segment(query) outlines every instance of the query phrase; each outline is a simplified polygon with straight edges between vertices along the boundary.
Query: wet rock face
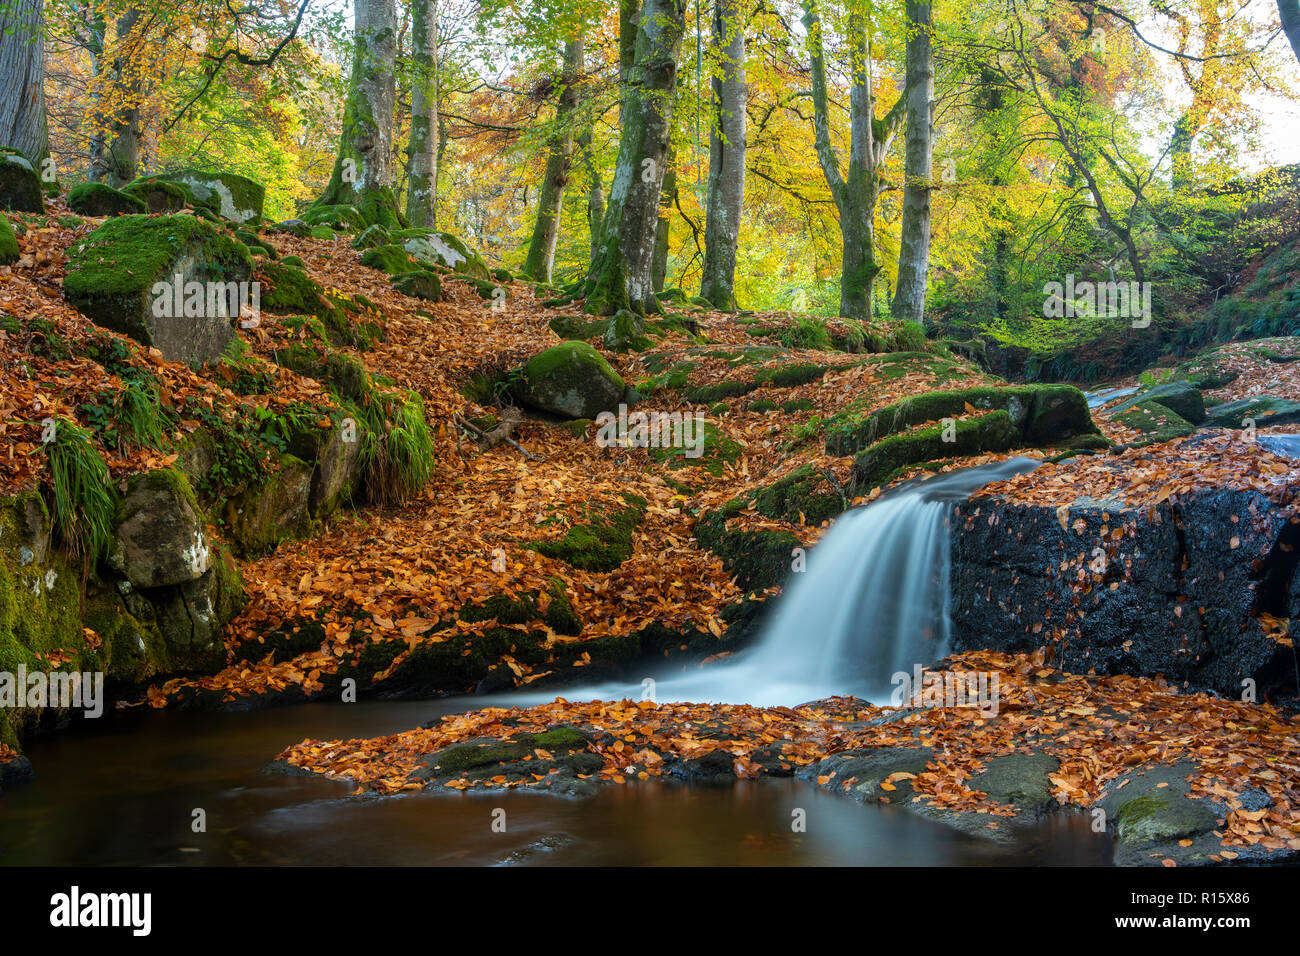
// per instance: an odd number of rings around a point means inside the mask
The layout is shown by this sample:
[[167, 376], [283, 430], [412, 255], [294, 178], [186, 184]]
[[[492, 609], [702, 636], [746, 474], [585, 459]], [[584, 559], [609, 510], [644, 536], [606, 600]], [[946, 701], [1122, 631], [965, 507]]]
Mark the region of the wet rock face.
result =
[[[1300, 525], [1255, 491], [1209, 491], [1135, 510], [1116, 502], [1079, 500], [1061, 509], [975, 498], [957, 510], [952, 522], [954, 650], [986, 648], [1026, 652], [1056, 641], [1062, 648], [1061, 667], [1068, 670], [1155, 676], [1241, 698], [1247, 678], [1255, 680], [1257, 693], [1293, 692], [1289, 650], [1265, 633], [1256, 613], [1292, 618], [1299, 592], [1296, 571]], [[1289, 634], [1293, 640], [1300, 632], [1294, 623]]]

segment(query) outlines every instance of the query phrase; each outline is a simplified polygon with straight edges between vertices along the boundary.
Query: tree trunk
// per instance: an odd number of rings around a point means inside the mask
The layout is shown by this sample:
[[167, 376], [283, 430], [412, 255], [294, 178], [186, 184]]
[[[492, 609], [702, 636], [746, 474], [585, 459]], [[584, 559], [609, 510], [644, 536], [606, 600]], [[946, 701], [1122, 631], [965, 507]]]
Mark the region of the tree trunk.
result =
[[710, 153], [704, 253], [700, 295], [720, 310], [735, 311], [734, 279], [739, 229], [744, 194], [746, 135], [745, 35], [739, 0], [715, 0], [713, 20], [713, 44], [720, 61], [719, 69], [712, 78], [713, 114], [710, 135]]
[[588, 191], [587, 214], [590, 246], [594, 257], [594, 250], [598, 241], [604, 214], [604, 191], [599, 167], [596, 162], [593, 150], [593, 139], [590, 129], [586, 127], [579, 138], [579, 145], [589, 182]]
[[378, 223], [390, 226], [400, 225], [401, 217], [392, 188], [392, 156], [395, 95], [396, 21], [395, 0], [357, 0], [355, 8], [355, 49], [338, 155], [330, 181], [316, 205], [354, 205], [367, 223]]
[[584, 40], [579, 37], [566, 42], [555, 119], [556, 130], [551, 139], [544, 177], [540, 188], [536, 220], [522, 274], [533, 279], [550, 283], [552, 279], [555, 251], [558, 238], [564, 195], [572, 167], [573, 141], [573, 118], [578, 102], [579, 87], [584, 71]]
[[94, 133], [92, 137], [89, 179], [116, 187], [129, 183], [136, 177], [139, 161], [140, 120], [138, 106], [142, 95], [140, 75], [130, 67], [137, 41], [136, 28], [140, 19], [140, 9], [131, 6], [115, 24], [116, 36], [111, 61], [105, 63], [107, 26], [101, 14], [97, 14], [91, 25], [91, 52], [99, 75], [108, 74], [96, 90], [93, 118]]
[[831, 140], [822, 27], [815, 0], [805, 0], [803, 22], [808, 32], [816, 153], [839, 213], [842, 242], [842, 262], [840, 315], [861, 320], [870, 317], [874, 281], [881, 268], [874, 250], [874, 215], [879, 193], [879, 170], [902, 120], [906, 99], [901, 97], [884, 120], [875, 120], [873, 94], [868, 72], [871, 54], [867, 20], [860, 11], [853, 10], [848, 17], [848, 39], [853, 48], [850, 94], [850, 154], [847, 174], [843, 174]]
[[677, 197], [676, 149], [670, 143], [659, 201], [658, 217], [656, 222], [655, 243], [651, 274], [653, 291], [657, 294], [663, 291], [666, 279], [669, 254], [669, 238], [671, 209]]
[[438, 15], [437, 0], [412, 0], [412, 84], [410, 126], [408, 191], [406, 201], [406, 216], [411, 226], [432, 227], [435, 221], [438, 145], [437, 105], [438, 101]]
[[906, 49], [906, 84], [903, 97], [907, 102], [905, 145], [905, 176], [897, 285], [890, 312], [896, 319], [920, 322], [924, 318], [931, 234], [932, 149], [934, 74], [934, 59], [932, 41], [932, 13], [930, 0], [907, 0], [908, 39]]
[[673, 105], [678, 79], [677, 63], [682, 41], [687, 0], [644, 0], [639, 21], [635, 51], [625, 102], [619, 151], [610, 196], [585, 287], [587, 311], [608, 315], [622, 308], [658, 311], [652, 289], [651, 270], [654, 250], [656, 221], [670, 138]]
[[45, 103], [43, 94], [45, 33], [42, 0], [12, 0], [9, 4], [0, 6], [0, 102], [6, 104], [5, 114], [0, 119], [0, 144], [18, 150], [44, 175], [42, 164], [49, 154]]
[[641, 0], [619, 0], [619, 74], [620, 96], [620, 125], [624, 122], [627, 100], [636, 53], [636, 45], [641, 7]]
[[1300, 0], [1277, 0], [1278, 8], [1282, 27], [1298, 60], [1300, 60]]

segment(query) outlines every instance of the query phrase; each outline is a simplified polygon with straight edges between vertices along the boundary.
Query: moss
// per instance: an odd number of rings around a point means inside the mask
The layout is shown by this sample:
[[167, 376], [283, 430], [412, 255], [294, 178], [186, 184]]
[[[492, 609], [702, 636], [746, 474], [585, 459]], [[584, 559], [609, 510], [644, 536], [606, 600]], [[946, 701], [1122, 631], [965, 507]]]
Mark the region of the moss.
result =
[[68, 197], [69, 208], [81, 215], [95, 217], [134, 213], [147, 213], [148, 209], [145, 203], [133, 195], [115, 189], [103, 183], [83, 183], [71, 188]]
[[1213, 829], [1217, 823], [1217, 816], [1206, 807], [1172, 790], [1150, 792], [1126, 801], [1118, 810], [1115, 823], [1117, 835], [1126, 844], [1145, 844], [1188, 837]]
[[375, 247], [392, 245], [392, 241], [388, 231], [383, 225], [375, 224], [366, 228], [355, 237], [350, 247], [356, 250], [367, 250]]
[[392, 277], [390, 281], [394, 289], [406, 296], [434, 302], [439, 301], [443, 298], [441, 280], [437, 275], [429, 270], [401, 273]]
[[75, 248], [70, 257], [63, 289], [75, 303], [78, 298], [92, 296], [146, 296], [155, 281], [172, 278], [164, 273], [179, 256], [201, 248], [215, 278], [244, 279], [250, 274], [251, 262], [247, 249], [204, 221], [185, 215], [153, 217], [133, 215], [110, 219], [91, 233]]
[[633, 551], [632, 535], [644, 518], [647, 502], [641, 497], [624, 493], [626, 507], [612, 511], [606, 515], [587, 513], [587, 523], [572, 525], [564, 537], [557, 541], [531, 542], [526, 546], [548, 557], [563, 561], [581, 570], [606, 572], [614, 570], [630, 557]]
[[563, 580], [554, 576], [546, 595], [548, 603], [544, 612], [541, 608], [542, 601], [537, 593], [527, 593], [514, 597], [507, 595], [496, 595], [479, 604], [469, 604], [462, 607], [457, 615], [460, 620], [471, 623], [481, 622], [494, 619], [503, 625], [523, 625], [542, 620], [557, 633], [573, 636], [579, 635], [584, 627], [568, 599]]
[[275, 260], [279, 258], [278, 252], [255, 232], [248, 229], [236, 229], [234, 233], [235, 238], [249, 249], [254, 255], [262, 255], [270, 259]]
[[0, 265], [12, 264], [19, 258], [20, 250], [13, 228], [7, 216], [0, 214]]
[[1137, 403], [1115, 417], [1115, 421], [1144, 433], [1142, 440], [1134, 444], [1153, 444], [1191, 435], [1196, 427], [1176, 413], [1155, 401], [1145, 400]]
[[906, 466], [944, 458], [1010, 450], [1020, 439], [1020, 433], [1007, 411], [999, 409], [982, 415], [956, 420], [950, 432], [941, 424], [904, 434], [890, 435], [855, 456], [853, 471], [854, 494], [861, 494], [879, 485], [889, 476]]
[[258, 265], [257, 277], [269, 287], [261, 291], [261, 306], [271, 312], [284, 314], [301, 313], [317, 315], [328, 308], [322, 298], [323, 288], [310, 277], [302, 268], [283, 262], [263, 262]]
[[752, 499], [756, 510], [765, 516], [797, 523], [805, 523], [815, 526], [835, 518], [845, 510], [845, 501], [824, 474], [806, 464], [776, 482], [759, 491]]
[[157, 178], [183, 185], [195, 199], [205, 205], [223, 218], [240, 222], [246, 222], [261, 216], [264, 208], [265, 188], [255, 180], [230, 172], [213, 172], [197, 169], [186, 169], [178, 172], [163, 174]]
[[689, 387], [683, 390], [683, 398], [690, 402], [702, 404], [711, 404], [717, 401], [743, 396], [759, 387], [757, 383], [750, 381], [725, 381], [719, 383], [703, 386]]
[[310, 228], [308, 234], [310, 238], [327, 241], [332, 241], [337, 238], [337, 234], [333, 229], [326, 225], [315, 225]]
[[703, 428], [702, 444], [699, 455], [691, 457], [686, 447], [665, 447], [648, 449], [652, 459], [675, 469], [693, 466], [699, 467], [715, 477], [721, 476], [727, 464], [739, 459], [743, 451], [743, 447], [711, 422], [705, 422]]
[[421, 270], [421, 266], [399, 245], [381, 245], [366, 250], [359, 259], [362, 265], [382, 271], [392, 276]]
[[694, 534], [700, 544], [718, 556], [726, 570], [731, 573], [740, 587], [751, 592], [783, 584], [791, 571], [794, 550], [803, 546], [801, 542], [792, 532], [773, 530], [727, 530], [728, 511], [724, 508], [710, 512], [696, 522]]
[[121, 191], [141, 201], [149, 213], [167, 213], [176, 212], [184, 208], [193, 198], [188, 189], [180, 184], [170, 182], [153, 177], [142, 177], [123, 187]]

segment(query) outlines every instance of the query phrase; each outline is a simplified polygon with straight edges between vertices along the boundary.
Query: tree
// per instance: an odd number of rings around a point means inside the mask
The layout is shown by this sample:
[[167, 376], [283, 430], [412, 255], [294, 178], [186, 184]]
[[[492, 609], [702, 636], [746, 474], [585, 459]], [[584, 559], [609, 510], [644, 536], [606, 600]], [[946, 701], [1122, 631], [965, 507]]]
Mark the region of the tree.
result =
[[396, 18], [395, 0], [357, 0], [355, 10], [355, 46], [348, 95], [344, 110], [342, 134], [333, 172], [325, 191], [315, 205], [353, 205], [366, 223], [400, 225], [400, 215], [392, 188], [392, 157], [395, 98]]
[[1282, 27], [1298, 60], [1300, 60], [1300, 0], [1277, 0], [1278, 8]]
[[540, 190], [535, 223], [522, 274], [539, 281], [551, 282], [564, 195], [572, 167], [574, 134], [573, 121], [579, 98], [579, 85], [584, 72], [584, 40], [579, 36], [566, 42], [554, 121], [555, 131], [550, 140], [545, 171]]
[[906, 78], [903, 98], [906, 102], [907, 115], [905, 139], [905, 179], [897, 281], [890, 311], [895, 318], [920, 321], [924, 318], [931, 237], [932, 143], [933, 125], [934, 69], [932, 10], [930, 0], [907, 0], [906, 9], [908, 32], [906, 51]]
[[44, 21], [43, 0], [9, 0], [0, 7], [0, 102], [6, 104], [5, 114], [0, 120], [0, 144], [17, 150], [38, 167], [49, 154], [46, 113], [44, 95]]
[[439, 132], [437, 120], [439, 94], [437, 69], [438, 63], [438, 0], [412, 0], [412, 79], [409, 145], [408, 149], [409, 165], [406, 216], [412, 226], [429, 227], [436, 225], [436, 199], [438, 174]]
[[715, 0], [713, 11], [712, 42], [717, 64], [711, 81], [712, 109], [704, 259], [700, 295], [720, 310], [735, 310], [734, 277], [745, 181], [747, 92], [745, 70], [745, 32], [738, 0]]
[[587, 311], [606, 315], [627, 307], [642, 312], [659, 310], [652, 289], [652, 270], [658, 205], [669, 147], [674, 99], [678, 81], [678, 59], [682, 40], [687, 0], [644, 0], [638, 22], [635, 51], [623, 100], [623, 122], [612, 185], [599, 238], [593, 250], [592, 262], [581, 293], [587, 297]]
[[116, 186], [124, 185], [136, 177], [139, 164], [139, 147], [141, 135], [140, 102], [144, 93], [144, 69], [142, 13], [139, 7], [130, 5], [115, 22], [115, 35], [110, 48], [107, 21], [104, 9], [96, 6], [90, 16], [90, 52], [97, 65], [100, 81], [97, 87], [93, 115], [89, 180]]
[[847, 21], [847, 41], [850, 47], [850, 147], [847, 171], [843, 173], [831, 139], [822, 23], [816, 0], [805, 0], [802, 20], [808, 33], [817, 157], [838, 211], [842, 245], [840, 315], [861, 320], [870, 316], [873, 286], [881, 267], [875, 252], [875, 211], [881, 189], [880, 170], [903, 118], [906, 98], [901, 98], [883, 119], [875, 118], [875, 99], [869, 70], [871, 59], [870, 22], [858, 0], [851, 0]]

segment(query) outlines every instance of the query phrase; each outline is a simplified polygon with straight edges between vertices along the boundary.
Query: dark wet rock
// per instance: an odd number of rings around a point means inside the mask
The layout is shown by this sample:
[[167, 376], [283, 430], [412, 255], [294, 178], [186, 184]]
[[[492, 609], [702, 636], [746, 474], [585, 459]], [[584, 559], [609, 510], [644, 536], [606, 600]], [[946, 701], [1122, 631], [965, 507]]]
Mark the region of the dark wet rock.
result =
[[933, 751], [928, 748], [905, 748], [885, 747], [881, 748], [848, 751], [828, 757], [806, 768], [797, 775], [801, 778], [815, 780], [825, 777], [829, 778], [824, 785], [833, 792], [844, 795], [863, 803], [885, 802], [907, 806], [914, 791], [909, 778], [899, 778], [890, 783], [894, 790], [888, 791], [881, 786], [891, 775], [901, 773], [919, 775], [933, 756]]
[[985, 769], [970, 779], [966, 784], [972, 789], [984, 791], [990, 799], [1016, 807], [1019, 812], [1036, 816], [1055, 808], [1055, 801], [1048, 775], [1059, 769], [1060, 763], [1055, 756], [1041, 754], [1009, 754], [991, 758], [985, 761]]
[[[1098, 805], [1106, 815], [1107, 825], [1114, 827], [1118, 840], [1116, 862], [1121, 865], [1159, 865], [1162, 859], [1169, 858], [1182, 865], [1210, 863], [1209, 856], [1221, 850], [1220, 840], [1212, 832], [1220, 822], [1218, 814], [1203, 801], [1189, 797], [1188, 775], [1195, 769], [1191, 763], [1184, 762], [1175, 765], [1142, 767], [1108, 783]], [[1179, 846], [1180, 841], [1191, 841], [1189, 846]]]
[[669, 770], [672, 775], [690, 783], [706, 785], [729, 785], [736, 780], [734, 765], [735, 758], [728, 752], [721, 750], [715, 750], [700, 756], [678, 762]]
[[34, 777], [34, 771], [30, 762], [25, 756], [18, 756], [6, 761], [0, 761], [0, 794], [5, 789], [30, 782]]
[[1256, 396], [1218, 405], [1209, 410], [1206, 424], [1211, 426], [1240, 429], [1250, 422], [1257, 428], [1300, 422], [1300, 402], [1271, 396]]
[[1066, 637], [1062, 669], [1157, 676], [1240, 698], [1245, 678], [1255, 679], [1260, 695], [1294, 687], [1290, 651], [1266, 635], [1254, 614], [1263, 610], [1285, 619], [1300, 588], [1296, 571], [1300, 530], [1263, 495], [1253, 491], [1208, 490], [1151, 507], [1129, 508], [1118, 502], [1078, 499], [1059, 515], [1055, 506], [1011, 503], [978, 497], [960, 507], [954, 515], [952, 552], [954, 651], [982, 648], [1028, 653], [1060, 636]]

